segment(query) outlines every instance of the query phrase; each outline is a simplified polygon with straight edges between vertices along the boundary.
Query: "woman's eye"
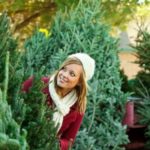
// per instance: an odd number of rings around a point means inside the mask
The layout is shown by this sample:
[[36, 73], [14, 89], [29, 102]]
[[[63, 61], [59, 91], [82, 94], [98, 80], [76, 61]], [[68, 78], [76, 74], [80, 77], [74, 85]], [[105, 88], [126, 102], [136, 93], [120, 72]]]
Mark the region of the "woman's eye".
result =
[[75, 77], [75, 74], [72, 72], [69, 74], [73, 77]]
[[66, 72], [68, 70], [64, 67], [61, 69]]

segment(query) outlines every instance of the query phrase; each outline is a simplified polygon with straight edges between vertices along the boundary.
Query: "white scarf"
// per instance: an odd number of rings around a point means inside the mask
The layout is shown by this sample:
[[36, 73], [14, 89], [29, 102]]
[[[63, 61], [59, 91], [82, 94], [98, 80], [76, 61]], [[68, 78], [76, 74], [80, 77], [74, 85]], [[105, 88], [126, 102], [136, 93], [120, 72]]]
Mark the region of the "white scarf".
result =
[[65, 116], [69, 113], [71, 106], [73, 106], [77, 100], [77, 95], [75, 90], [72, 90], [69, 94], [68, 93], [65, 97], [61, 98], [60, 97], [56, 92], [54, 82], [54, 77], [52, 77], [49, 84], [49, 90], [51, 97], [53, 101], [56, 106], [56, 110], [53, 115], [53, 121], [55, 122], [55, 126], [59, 126], [58, 127], [57, 133], [58, 132], [62, 125], [64, 116]]

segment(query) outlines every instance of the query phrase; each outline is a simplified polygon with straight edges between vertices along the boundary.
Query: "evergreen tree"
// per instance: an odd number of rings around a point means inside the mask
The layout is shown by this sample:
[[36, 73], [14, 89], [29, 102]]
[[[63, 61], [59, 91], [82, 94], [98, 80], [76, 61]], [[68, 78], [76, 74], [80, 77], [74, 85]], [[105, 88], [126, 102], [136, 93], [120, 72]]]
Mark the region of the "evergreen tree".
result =
[[[23, 128], [21, 129], [20, 125], [14, 120], [13, 113], [11, 106], [9, 102], [12, 101], [13, 97], [11, 94], [10, 90], [11, 84], [9, 84], [10, 80], [12, 80], [12, 86], [14, 82], [12, 79], [13, 75], [13, 74], [10, 73], [15, 71], [14, 70], [13, 66], [17, 61], [16, 49], [17, 43], [12, 36], [10, 31], [9, 20], [9, 19], [6, 13], [4, 11], [0, 17], [0, 39], [1, 37], [0, 44], [0, 92], [0, 105], [1, 109], [0, 118], [0, 129], [1, 127], [0, 134], [0, 142], [1, 144], [0, 149], [6, 150], [14, 150], [12, 149], [19, 150], [25, 150], [27, 149], [26, 136], [26, 132]], [[15, 87], [11, 88], [15, 90]], [[9, 56], [10, 53], [10, 58]]]
[[[150, 56], [150, 33], [145, 29], [139, 29], [138, 35], [136, 40], [136, 44], [135, 46], [131, 46], [136, 50], [137, 53], [138, 61], [136, 61], [142, 69], [143, 70], [139, 72], [136, 77], [135, 90], [136, 94], [140, 96], [143, 96], [143, 91], [145, 93], [146, 92], [150, 93], [150, 77], [149, 79], [150, 75], [150, 58], [149, 60]], [[143, 86], [142, 88], [143, 84], [146, 90], [145, 91], [145, 92], [143, 90]]]
[[139, 72], [134, 80], [134, 84], [132, 86], [135, 88], [132, 88], [136, 95], [140, 96], [142, 98], [142, 102], [140, 104], [139, 102], [138, 110], [137, 110], [140, 116], [140, 120], [141, 124], [147, 125], [147, 130], [146, 128], [145, 136], [146, 136], [148, 140], [147, 141], [147, 145], [146, 145], [149, 149], [150, 145], [150, 141], [149, 143], [150, 135], [150, 117], [149, 119], [150, 111], [150, 58], [150, 33], [146, 30], [148, 29], [140, 29], [138, 33], [138, 35], [136, 41], [136, 45], [132, 47], [136, 50], [137, 54], [138, 59], [139, 58], [137, 62], [142, 69], [143, 70]]
[[[56, 127], [54, 127], [54, 123], [51, 120], [53, 112], [46, 104], [46, 98], [42, 92], [40, 92], [45, 86], [46, 85], [42, 84], [41, 78], [45, 75], [46, 69], [44, 65], [48, 60], [48, 58], [51, 54], [48, 51], [48, 39], [43, 33], [39, 32], [38, 32], [25, 42], [25, 48], [21, 61], [21, 68], [24, 68], [24, 75], [23, 77], [24, 81], [30, 77], [34, 77], [33, 84], [30, 90], [26, 93], [22, 93], [20, 97], [24, 99], [26, 106], [26, 115], [22, 124], [22, 127], [26, 129], [28, 132], [27, 140], [31, 149], [34, 150], [50, 150], [48, 149], [57, 150], [59, 146], [59, 144], [56, 135]], [[44, 55], [47, 54], [48, 56]]]
[[[7, 102], [13, 107], [15, 107], [15, 104], [18, 98], [18, 95], [20, 91], [20, 87], [22, 80], [23, 75], [23, 71], [18, 69], [20, 66], [19, 62], [21, 59], [21, 54], [17, 49], [17, 42], [13, 37], [11, 33], [10, 25], [10, 21], [9, 17], [8, 17], [6, 12], [3, 12], [1, 16], [0, 17], [0, 87], [3, 88], [4, 74], [5, 60], [6, 54], [9, 50], [10, 54], [9, 67], [9, 82], [12, 84], [9, 84], [8, 89]], [[13, 110], [18, 110], [15, 108], [13, 108]]]
[[25, 128], [28, 132], [27, 139], [30, 149], [35, 150], [50, 150], [48, 149], [57, 150], [58, 148], [58, 141], [56, 135], [56, 128], [54, 127], [54, 123], [52, 120], [52, 116], [53, 112], [46, 104], [46, 98], [44, 94], [42, 94], [42, 90], [44, 86], [41, 81], [41, 71], [38, 73], [33, 73], [34, 76], [33, 85], [28, 92], [29, 93], [22, 93], [22, 96], [25, 102], [26, 106], [26, 114], [24, 119], [22, 123], [22, 128]]
[[[50, 149], [52, 146], [54, 150], [59, 148], [58, 147], [56, 135], [56, 130], [53, 126], [53, 122], [49, 121], [49, 117], [53, 114], [47, 108], [44, 101], [43, 96], [39, 91], [41, 90], [41, 84], [38, 84], [41, 77], [39, 70], [35, 71], [34, 72], [35, 77], [33, 89], [32, 91], [29, 91], [29, 94], [24, 94], [21, 90], [22, 84], [24, 80], [31, 75], [33, 75], [33, 71], [32, 68], [27, 69], [24, 65], [24, 60], [29, 56], [24, 53], [17, 50], [17, 45], [10, 32], [9, 23], [9, 19], [5, 12], [0, 18], [0, 32], [2, 40], [1, 41], [1, 48], [0, 55], [1, 53], [0, 66], [0, 80], [1, 78], [0, 86], [2, 90], [5, 89], [3, 85], [4, 79], [4, 70], [6, 53], [9, 51], [10, 53], [9, 70], [9, 81], [6, 91], [7, 89], [7, 98], [1, 97], [1, 111], [1, 116], [2, 118], [0, 126], [2, 132], [0, 141], [1, 145], [0, 149], [7, 150], [26, 150], [27, 148], [26, 139], [28, 144], [28, 149], [37, 150], [43, 150]], [[20, 131], [26, 135], [21, 136]]]
[[26, 140], [26, 131], [20, 128], [20, 127], [17, 123], [13, 118], [11, 108], [9, 104], [8, 106], [7, 99], [8, 86], [9, 74], [9, 52], [7, 52], [6, 59], [5, 71], [5, 75], [4, 85], [3, 92], [0, 88], [0, 149], [5, 150], [27, 150], [28, 146]]
[[[128, 142], [128, 138], [126, 134], [126, 129], [121, 124], [124, 113], [124, 105], [127, 99], [127, 95], [121, 91], [121, 81], [119, 69], [118, 48], [118, 41], [109, 35], [109, 28], [102, 24], [100, 21], [101, 16], [99, 0], [94, 1], [92, 0], [85, 1], [83, 0], [79, 2], [78, 6], [70, 11], [64, 11], [66, 13], [58, 12], [52, 27], [49, 32], [52, 34], [45, 38], [44, 34], [40, 32], [36, 32], [31, 38], [27, 40], [25, 48], [30, 56], [26, 60], [27, 66], [31, 66], [33, 70], [37, 70], [43, 66], [45, 67], [44, 73], [49, 74], [57, 68], [67, 55], [77, 52], [85, 52], [92, 56], [96, 61], [96, 67], [95, 76], [90, 83], [91, 89], [88, 96], [88, 105], [87, 109], [82, 126], [73, 149], [87, 149], [112, 150], [119, 150], [124, 149], [122, 145], [126, 144]], [[42, 39], [46, 38], [46, 42]]]
[[[5, 59], [7, 51], [10, 51], [10, 56], [13, 52], [14, 53], [15, 50], [17, 45], [16, 41], [12, 38], [11, 31], [10, 33], [9, 19], [6, 13], [4, 11], [0, 17], [0, 82], [2, 82], [4, 78], [4, 72], [5, 68], [4, 70], [5, 64]], [[10, 62], [12, 59], [13, 58], [10, 58]], [[2, 86], [1, 84], [0, 87]]]

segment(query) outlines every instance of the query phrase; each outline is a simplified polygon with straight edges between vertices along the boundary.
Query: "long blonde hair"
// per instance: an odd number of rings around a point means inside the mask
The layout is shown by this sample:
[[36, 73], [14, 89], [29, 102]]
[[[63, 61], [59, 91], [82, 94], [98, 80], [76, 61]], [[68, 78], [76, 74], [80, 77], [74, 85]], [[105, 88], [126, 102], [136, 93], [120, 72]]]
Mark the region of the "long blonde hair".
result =
[[[76, 85], [75, 89], [78, 97], [77, 104], [77, 111], [81, 113], [84, 113], [86, 109], [87, 99], [86, 100], [87, 90], [87, 86], [88, 88], [87, 82], [85, 78], [85, 74], [84, 71], [83, 71], [80, 76], [79, 80], [79, 84]], [[82, 66], [81, 61], [76, 58], [69, 58], [65, 61], [64, 62], [58, 70], [57, 72], [56, 70], [55, 79], [54, 77], [55, 87], [58, 94], [60, 93], [60, 90], [61, 88], [57, 86], [56, 82], [57, 78], [57, 76], [60, 70], [64, 67], [70, 64], [77, 64]]]

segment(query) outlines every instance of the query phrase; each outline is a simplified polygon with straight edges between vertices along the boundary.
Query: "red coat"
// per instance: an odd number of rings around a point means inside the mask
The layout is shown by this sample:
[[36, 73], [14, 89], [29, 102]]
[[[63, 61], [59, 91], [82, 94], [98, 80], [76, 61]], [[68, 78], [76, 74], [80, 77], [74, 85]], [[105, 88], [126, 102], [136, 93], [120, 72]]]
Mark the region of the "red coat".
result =
[[[64, 117], [63, 121], [62, 126], [59, 131], [58, 134], [59, 136], [60, 134], [60, 150], [68, 150], [69, 146], [69, 142], [71, 144], [75, 139], [77, 133], [80, 127], [84, 114], [80, 114], [76, 109], [76, 104], [74, 104], [71, 108], [69, 113]], [[21, 89], [25, 92], [28, 92], [29, 89], [32, 85], [33, 77], [31, 77], [23, 83], [23, 88]], [[43, 93], [47, 95], [47, 103], [49, 106], [53, 104], [53, 102], [50, 95], [49, 91], [48, 86], [47, 87], [43, 89]], [[46, 85], [49, 81], [49, 78], [47, 77], [43, 77], [42, 80]]]

